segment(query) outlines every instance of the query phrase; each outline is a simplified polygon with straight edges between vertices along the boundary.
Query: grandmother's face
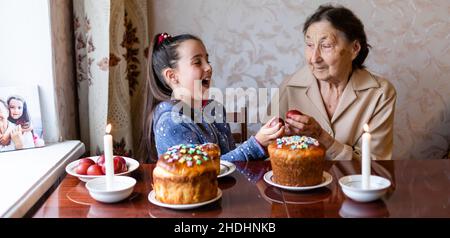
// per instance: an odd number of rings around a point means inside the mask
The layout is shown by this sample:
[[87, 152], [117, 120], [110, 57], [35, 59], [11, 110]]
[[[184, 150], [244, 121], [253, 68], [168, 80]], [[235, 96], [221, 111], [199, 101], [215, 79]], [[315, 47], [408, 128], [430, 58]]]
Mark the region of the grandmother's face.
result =
[[305, 35], [305, 57], [310, 69], [315, 77], [320, 80], [337, 82], [335, 81], [346, 80], [352, 68], [352, 62], [356, 57], [360, 49], [358, 41], [348, 42], [344, 34], [336, 29], [327, 21], [320, 21], [310, 25]]

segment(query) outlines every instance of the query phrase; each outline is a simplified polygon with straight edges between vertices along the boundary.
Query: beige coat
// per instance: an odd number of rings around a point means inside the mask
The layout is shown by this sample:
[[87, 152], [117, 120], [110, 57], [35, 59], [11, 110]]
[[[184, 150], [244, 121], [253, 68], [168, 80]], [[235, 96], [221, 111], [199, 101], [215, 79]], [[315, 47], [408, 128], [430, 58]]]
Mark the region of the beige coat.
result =
[[393, 126], [396, 96], [396, 92], [392, 84], [385, 79], [379, 77], [372, 74], [366, 70], [356, 70], [352, 75], [342, 95], [339, 103], [332, 118], [329, 120], [319, 89], [317, 81], [308, 68], [304, 67], [291, 77], [283, 82], [280, 89], [280, 102], [279, 106], [282, 117], [289, 109], [296, 109], [314, 118], [335, 140], [331, 147], [327, 151], [327, 158], [335, 160], [356, 159], [360, 158], [361, 139], [364, 124], [368, 123], [372, 137], [371, 144], [372, 159], [379, 160], [388, 160], [392, 158], [393, 140]]

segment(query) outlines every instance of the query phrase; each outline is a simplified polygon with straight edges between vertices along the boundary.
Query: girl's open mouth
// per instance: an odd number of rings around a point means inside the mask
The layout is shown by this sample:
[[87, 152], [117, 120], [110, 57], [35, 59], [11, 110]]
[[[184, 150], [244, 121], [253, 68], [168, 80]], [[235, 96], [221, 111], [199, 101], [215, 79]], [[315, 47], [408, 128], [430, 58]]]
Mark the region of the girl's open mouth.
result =
[[208, 88], [209, 88], [210, 84], [210, 79], [203, 79], [202, 82], [202, 86]]

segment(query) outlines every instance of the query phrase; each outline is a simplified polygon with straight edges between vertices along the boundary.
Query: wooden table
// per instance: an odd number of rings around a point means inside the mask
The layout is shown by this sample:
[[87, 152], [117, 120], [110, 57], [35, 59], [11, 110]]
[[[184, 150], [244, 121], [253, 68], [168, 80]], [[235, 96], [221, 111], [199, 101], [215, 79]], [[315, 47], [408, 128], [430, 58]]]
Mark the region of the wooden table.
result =
[[393, 160], [372, 162], [372, 173], [389, 179], [392, 183], [391, 187], [382, 199], [372, 203], [357, 203], [345, 197], [340, 188], [337, 180], [343, 176], [360, 173], [360, 163], [352, 161], [327, 162], [327, 171], [333, 175], [333, 182], [326, 187], [304, 192], [292, 192], [281, 190], [264, 182], [263, 177], [264, 173], [270, 170], [270, 162], [264, 161], [236, 163], [238, 169], [229, 176], [219, 179], [219, 186], [223, 193], [222, 198], [216, 202], [193, 210], [173, 210], [156, 206], [148, 201], [148, 195], [152, 188], [152, 176], [153, 164], [141, 164], [140, 168], [131, 175], [138, 181], [133, 193], [127, 200], [114, 204], [104, 204], [97, 202], [90, 197], [85, 187], [85, 183], [72, 176], [67, 175], [56, 189], [36, 212], [33, 217], [123, 217], [184, 218], [196, 217], [259, 218], [313, 217], [318, 218], [349, 217], [450, 217], [450, 160]]

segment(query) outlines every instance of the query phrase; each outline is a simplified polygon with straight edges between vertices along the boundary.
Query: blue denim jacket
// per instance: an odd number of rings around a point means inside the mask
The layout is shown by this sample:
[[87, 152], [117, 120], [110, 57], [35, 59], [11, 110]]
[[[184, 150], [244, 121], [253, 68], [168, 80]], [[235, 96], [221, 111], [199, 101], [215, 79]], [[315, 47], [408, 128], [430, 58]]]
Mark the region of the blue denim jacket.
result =
[[199, 116], [201, 123], [195, 123], [192, 119], [197, 117], [186, 116], [182, 109], [174, 107], [179, 101], [173, 100], [161, 102], [155, 109], [153, 116], [153, 130], [158, 156], [166, 152], [169, 147], [180, 144], [194, 144], [213, 143], [218, 144], [221, 150], [221, 159], [229, 161], [245, 161], [263, 159], [266, 157], [265, 151], [253, 136], [236, 148], [229, 125], [226, 121], [225, 114], [225, 110], [223, 106], [214, 101], [209, 101], [207, 105], [219, 105], [213, 108], [221, 108], [223, 112], [219, 113], [212, 109], [212, 115], [220, 119], [210, 123], [201, 116], [201, 112], [196, 111], [191, 113], [194, 116]]

